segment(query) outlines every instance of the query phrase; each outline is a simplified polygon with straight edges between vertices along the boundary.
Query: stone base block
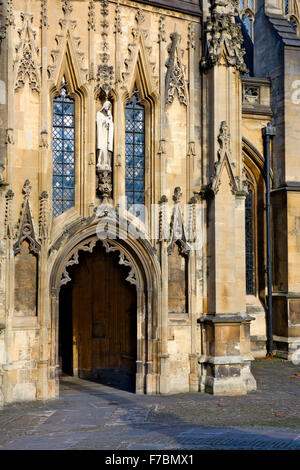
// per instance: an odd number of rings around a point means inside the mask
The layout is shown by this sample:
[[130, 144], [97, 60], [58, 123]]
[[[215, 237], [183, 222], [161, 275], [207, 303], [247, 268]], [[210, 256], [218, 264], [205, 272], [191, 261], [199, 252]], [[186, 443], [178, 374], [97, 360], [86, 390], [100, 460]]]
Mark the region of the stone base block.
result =
[[205, 381], [205, 392], [213, 394], [219, 396], [238, 396], [247, 394], [247, 389], [244, 380], [240, 377], [223, 378], [219, 378], [208, 376]]
[[273, 335], [273, 352], [279, 357], [292, 361], [296, 364], [300, 364], [300, 337], [284, 337]]
[[257, 390], [257, 386], [256, 381], [254, 377], [251, 372], [251, 362], [249, 361], [247, 361], [242, 364], [241, 372], [241, 376], [245, 384], [247, 392], [248, 391], [253, 391]]

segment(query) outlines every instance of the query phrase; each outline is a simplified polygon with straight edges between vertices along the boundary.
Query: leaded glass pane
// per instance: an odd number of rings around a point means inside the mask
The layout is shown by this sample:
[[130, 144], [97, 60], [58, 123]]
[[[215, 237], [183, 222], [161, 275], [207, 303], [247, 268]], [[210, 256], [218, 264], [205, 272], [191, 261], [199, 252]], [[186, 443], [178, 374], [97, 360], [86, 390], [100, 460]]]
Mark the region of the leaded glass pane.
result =
[[133, 96], [131, 102], [126, 107], [126, 125], [125, 129], [126, 155], [126, 191], [128, 210], [132, 204], [144, 204], [145, 176], [145, 135], [144, 131], [145, 125], [145, 111], [143, 106], [138, 103], [136, 86], [133, 92]]
[[73, 99], [68, 97], [66, 89], [62, 87], [61, 95], [55, 98], [53, 104], [53, 194], [53, 216], [55, 217], [74, 206], [74, 190], [75, 186], [74, 173], [75, 147], [75, 139], [74, 118], [75, 104]]
[[246, 198], [245, 205], [245, 228], [246, 234], [245, 238], [246, 246], [246, 292], [248, 296], [254, 294], [254, 264], [253, 259], [254, 261], [253, 238], [253, 193], [251, 189], [250, 189]]

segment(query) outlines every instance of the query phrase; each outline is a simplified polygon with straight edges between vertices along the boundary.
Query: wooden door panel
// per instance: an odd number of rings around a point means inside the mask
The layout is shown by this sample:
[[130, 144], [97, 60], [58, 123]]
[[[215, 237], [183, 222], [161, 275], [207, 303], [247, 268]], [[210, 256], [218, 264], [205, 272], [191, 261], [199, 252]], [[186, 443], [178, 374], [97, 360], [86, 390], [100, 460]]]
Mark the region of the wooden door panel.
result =
[[135, 375], [137, 343], [136, 288], [126, 281], [129, 268], [119, 265], [118, 253], [106, 253], [101, 245], [97, 245], [92, 254], [86, 253], [80, 253], [79, 263], [72, 273], [72, 289], [73, 323], [76, 327], [73, 331], [74, 336], [77, 336], [79, 347], [79, 369], [82, 375], [103, 378], [113, 376], [111, 380], [116, 381], [119, 373], [120, 381], [124, 380], [124, 376]]

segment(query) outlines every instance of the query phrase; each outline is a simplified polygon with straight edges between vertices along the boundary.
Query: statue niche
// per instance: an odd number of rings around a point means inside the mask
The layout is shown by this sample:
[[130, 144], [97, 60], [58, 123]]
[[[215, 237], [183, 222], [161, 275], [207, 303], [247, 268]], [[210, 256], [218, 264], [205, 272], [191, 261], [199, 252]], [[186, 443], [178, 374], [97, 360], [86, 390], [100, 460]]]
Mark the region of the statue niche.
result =
[[110, 101], [106, 100], [101, 108], [96, 115], [97, 134], [96, 137], [96, 170], [98, 177], [98, 190], [101, 196], [102, 203], [108, 203], [111, 201], [112, 185], [112, 160], [114, 141], [114, 123], [112, 113], [112, 105]]

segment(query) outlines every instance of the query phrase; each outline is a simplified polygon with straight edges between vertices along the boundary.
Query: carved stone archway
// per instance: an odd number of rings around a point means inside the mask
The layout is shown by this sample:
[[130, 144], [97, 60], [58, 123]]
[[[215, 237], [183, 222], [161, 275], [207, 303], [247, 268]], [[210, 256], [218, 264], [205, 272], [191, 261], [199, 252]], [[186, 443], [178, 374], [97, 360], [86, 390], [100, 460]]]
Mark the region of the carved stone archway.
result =
[[126, 279], [129, 283], [136, 286], [137, 296], [137, 350], [136, 373], [136, 393], [143, 393], [152, 394], [159, 393], [159, 341], [161, 318], [161, 296], [160, 267], [154, 251], [149, 242], [145, 240], [136, 240], [128, 235], [122, 234], [120, 238], [115, 239], [115, 228], [108, 228], [106, 239], [100, 241], [96, 233], [96, 224], [70, 237], [58, 252], [54, 261], [50, 278], [51, 312], [50, 380], [52, 379], [56, 397], [59, 393], [58, 334], [59, 312], [59, 296], [60, 288], [71, 280], [68, 271], [68, 267], [79, 263], [79, 251], [86, 251], [91, 253], [98, 242], [105, 248], [106, 253], [115, 252], [119, 253], [119, 264], [130, 267], [129, 273]]

